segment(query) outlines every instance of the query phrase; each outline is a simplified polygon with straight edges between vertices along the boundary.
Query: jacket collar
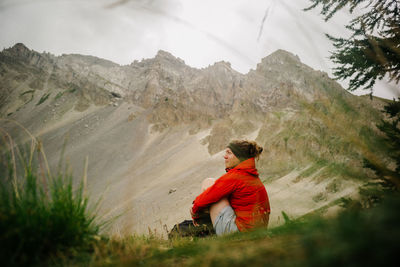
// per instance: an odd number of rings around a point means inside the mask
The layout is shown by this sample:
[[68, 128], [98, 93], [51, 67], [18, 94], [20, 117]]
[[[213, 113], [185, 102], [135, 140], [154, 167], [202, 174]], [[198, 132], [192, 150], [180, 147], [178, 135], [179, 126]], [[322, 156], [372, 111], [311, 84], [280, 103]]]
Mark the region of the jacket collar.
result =
[[255, 167], [255, 160], [254, 158], [250, 158], [240, 163], [236, 166], [233, 168], [227, 168], [226, 171], [229, 172], [235, 172], [244, 173], [242, 172], [248, 173], [254, 176], [258, 176], [258, 173], [256, 168]]

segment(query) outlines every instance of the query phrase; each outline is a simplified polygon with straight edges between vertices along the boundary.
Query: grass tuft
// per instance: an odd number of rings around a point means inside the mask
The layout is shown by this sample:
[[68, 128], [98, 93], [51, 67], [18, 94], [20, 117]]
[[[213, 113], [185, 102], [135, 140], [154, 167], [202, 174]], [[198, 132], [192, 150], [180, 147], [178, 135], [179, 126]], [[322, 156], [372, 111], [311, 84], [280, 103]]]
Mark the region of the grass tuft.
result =
[[0, 146], [1, 165], [0, 200], [0, 243], [2, 247], [0, 251], [0, 261], [7, 266], [27, 265], [43, 263], [58, 254], [72, 255], [74, 251], [91, 249], [92, 244], [98, 237], [100, 226], [96, 221], [96, 212], [88, 208], [88, 198], [85, 194], [84, 180], [77, 187], [73, 187], [73, 179], [71, 174], [59, 172], [53, 176], [47, 166], [47, 161], [41, 145], [34, 139], [30, 152], [25, 154], [14, 145], [9, 135]]
[[36, 105], [37, 105], [37, 106], [41, 104], [47, 100], [51, 93], [49, 93], [44, 95], [40, 98], [40, 99]]
[[57, 100], [61, 98], [63, 96], [64, 92], [58, 92], [54, 99]]

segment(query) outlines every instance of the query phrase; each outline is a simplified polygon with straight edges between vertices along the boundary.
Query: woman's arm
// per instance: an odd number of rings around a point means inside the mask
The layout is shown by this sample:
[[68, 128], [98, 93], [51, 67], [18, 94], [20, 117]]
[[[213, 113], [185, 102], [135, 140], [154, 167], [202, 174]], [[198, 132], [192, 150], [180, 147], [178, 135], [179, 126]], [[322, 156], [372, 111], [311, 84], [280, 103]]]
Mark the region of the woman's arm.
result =
[[195, 219], [199, 211], [209, 206], [213, 203], [217, 202], [221, 199], [228, 196], [236, 189], [237, 179], [234, 179], [226, 175], [224, 175], [215, 181], [213, 185], [208, 188], [198, 196], [196, 198], [193, 202], [193, 206], [191, 212], [193, 218]]

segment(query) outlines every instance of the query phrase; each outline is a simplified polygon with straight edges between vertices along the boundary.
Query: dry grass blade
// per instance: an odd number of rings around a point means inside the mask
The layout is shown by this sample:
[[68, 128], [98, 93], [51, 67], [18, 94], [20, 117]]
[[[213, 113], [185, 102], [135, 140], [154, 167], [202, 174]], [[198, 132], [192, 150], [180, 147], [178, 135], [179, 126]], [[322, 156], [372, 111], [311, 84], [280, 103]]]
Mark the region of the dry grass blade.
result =
[[30, 131], [23, 126], [22, 124], [17, 121], [9, 119], [0, 118], [0, 121], [6, 121], [11, 122], [15, 124], [21, 128], [27, 133], [31, 140], [31, 147], [30, 152], [31, 150], [29, 161], [29, 165], [31, 165], [32, 164], [34, 149], [37, 143], [38, 143], [36, 138], [32, 135]]
[[0, 129], [8, 139], [8, 142], [4, 142], [8, 144], [11, 155], [13, 171], [13, 180], [12, 182], [14, 191], [18, 199], [19, 197], [19, 195], [17, 183], [17, 172], [15, 156], [14, 149], [14, 145], [12, 137], [5, 131], [4, 130], [0, 128]]
[[85, 160], [85, 164], [83, 178], [83, 194], [85, 198], [87, 195], [87, 178], [88, 162], [88, 156], [86, 156]]

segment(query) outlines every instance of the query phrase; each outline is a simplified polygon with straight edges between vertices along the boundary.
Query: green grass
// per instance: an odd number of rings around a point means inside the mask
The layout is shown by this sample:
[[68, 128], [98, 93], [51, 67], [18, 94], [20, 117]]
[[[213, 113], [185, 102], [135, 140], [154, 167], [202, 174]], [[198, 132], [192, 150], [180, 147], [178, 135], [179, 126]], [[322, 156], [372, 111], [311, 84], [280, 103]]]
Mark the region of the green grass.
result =
[[366, 126], [362, 126], [359, 131], [359, 137], [362, 138], [370, 150], [375, 153], [383, 153], [387, 152], [390, 148], [389, 148], [387, 143], [383, 137], [379, 135], [374, 131], [370, 128]]
[[301, 267], [316, 266], [380, 266], [384, 261], [386, 266], [397, 266], [398, 241], [400, 237], [400, 227], [398, 226], [400, 202], [399, 195], [388, 199], [383, 203], [373, 209], [367, 210], [356, 208], [346, 210], [334, 218], [324, 218], [314, 214], [295, 220], [287, 220], [284, 225], [269, 229], [262, 228], [252, 232], [231, 234], [222, 237], [192, 238], [178, 238], [171, 240], [163, 240], [155, 237], [131, 236], [120, 239], [113, 238], [100, 240], [95, 244], [93, 252], [81, 254], [77, 257], [63, 261], [63, 265], [86, 266], [102, 266], [106, 265], [117, 266], [297, 266]]
[[321, 112], [325, 115], [328, 115], [329, 113], [328, 109], [323, 103], [319, 102], [315, 101], [317, 102], [315, 102], [312, 104], [314, 108], [315, 109]]
[[28, 91], [24, 91], [24, 92], [19, 95], [22, 96], [29, 93], [33, 94], [35, 91], [36, 90], [26, 90]]
[[303, 171], [299, 174], [299, 178], [309, 177], [310, 176], [319, 170], [324, 167], [328, 164], [328, 161], [324, 159], [318, 159], [312, 166]]
[[37, 105], [37, 106], [41, 104], [47, 100], [51, 93], [46, 93], [48, 94], [44, 94], [40, 99], [36, 105]]
[[68, 83], [67, 85], [69, 89], [68, 92], [70, 93], [74, 93], [79, 90], [79, 86], [73, 83]]
[[28, 153], [15, 147], [10, 151], [7, 143], [0, 147], [1, 156], [0, 169], [1, 178], [0, 189], [0, 261], [6, 266], [32, 265], [46, 262], [60, 253], [64, 255], [72, 255], [74, 251], [81, 251], [90, 250], [94, 241], [98, 236], [100, 226], [95, 220], [96, 216], [93, 210], [88, 209], [88, 198], [85, 192], [85, 178], [77, 187], [73, 186], [72, 176], [59, 170], [53, 176], [47, 166], [47, 161], [40, 144], [32, 140], [33, 145]]
[[[29, 103], [33, 100], [34, 96], [34, 94], [35, 90], [27, 90], [20, 94], [20, 98], [21, 97], [27, 94], [30, 94], [30, 99], [25, 102], [24, 105], [25, 105]], [[20, 109], [22, 107], [21, 105]]]
[[356, 168], [351, 166], [348, 164], [341, 162], [329, 162], [324, 170], [321, 174], [321, 177], [334, 177], [336, 176], [344, 178], [351, 178], [355, 180], [359, 180], [364, 181], [366, 180], [363, 174], [363, 169]]
[[347, 114], [348, 113], [353, 113], [353, 117], [355, 115], [358, 115], [358, 113], [353, 107], [351, 104], [350, 105], [347, 99], [346, 101], [342, 94], [339, 94], [337, 98], [334, 100], [336, 100], [335, 104], [337, 105], [339, 109]]
[[274, 114], [279, 121], [285, 114], [285, 112], [281, 111], [275, 111], [277, 112], [273, 112], [273, 116]]
[[57, 93], [57, 94], [54, 99], [57, 100], [63, 96], [64, 92], [61, 92]]

